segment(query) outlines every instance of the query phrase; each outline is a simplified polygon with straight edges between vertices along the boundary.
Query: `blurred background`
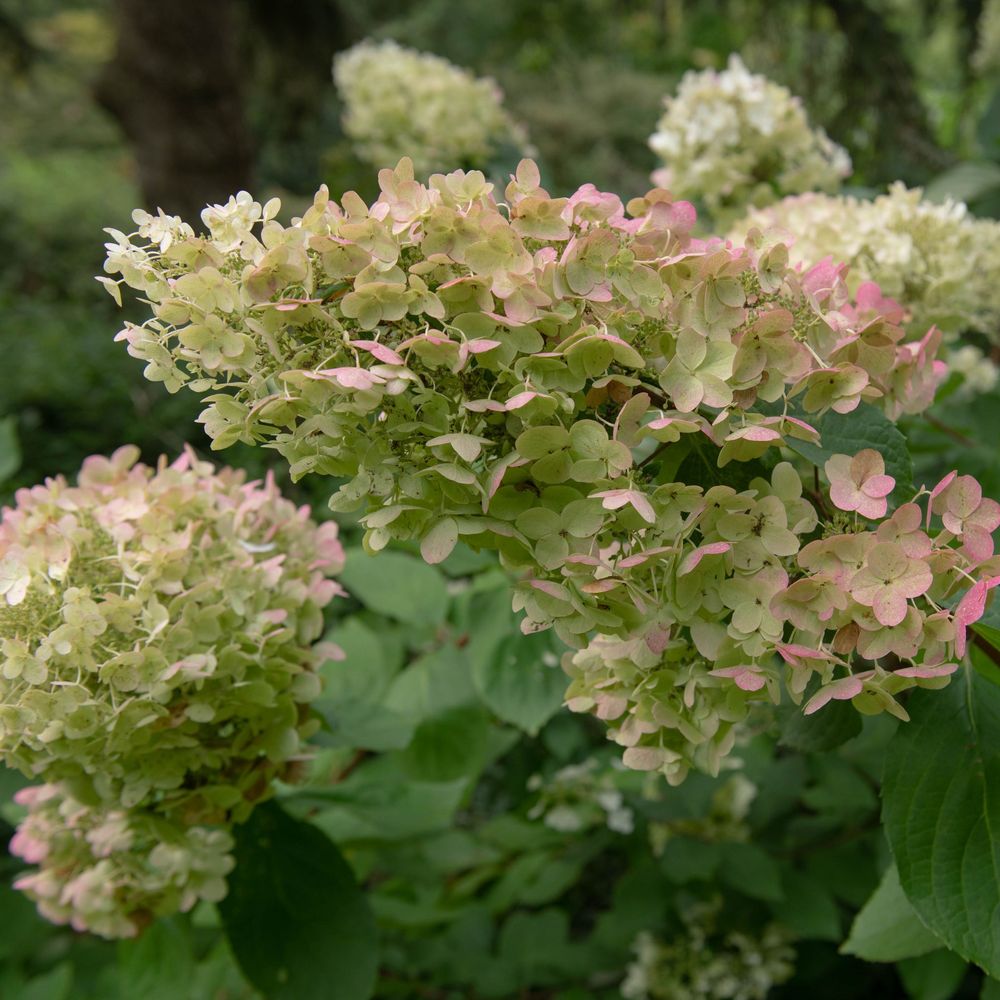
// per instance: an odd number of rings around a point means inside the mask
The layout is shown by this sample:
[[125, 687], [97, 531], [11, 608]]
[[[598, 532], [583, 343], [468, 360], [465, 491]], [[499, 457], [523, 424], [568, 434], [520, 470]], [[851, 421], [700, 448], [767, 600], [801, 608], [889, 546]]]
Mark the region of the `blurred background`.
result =
[[[647, 141], [685, 71], [724, 67], [731, 53], [801, 97], [812, 121], [848, 150], [855, 166], [845, 191], [869, 197], [899, 179], [938, 200], [953, 195], [984, 219], [1000, 217], [1000, 4], [995, 0], [449, 0], [0, 0], [0, 503], [18, 486], [77, 469], [84, 456], [134, 441], [149, 461], [188, 442], [207, 452], [193, 393], [166, 394], [113, 339], [125, 316], [100, 286], [105, 226], [129, 231], [134, 207], [180, 214], [197, 226], [200, 208], [247, 188], [261, 201], [280, 195], [284, 222], [307, 205], [319, 183], [375, 197], [375, 170], [345, 133], [333, 57], [366, 39], [393, 40], [493, 79], [554, 196], [588, 182], [628, 197], [645, 192], [659, 161]], [[481, 700], [468, 677], [502, 656], [535, 678], [539, 662], [558, 662], [547, 638], [518, 636], [505, 580], [486, 558], [461, 548], [437, 571], [403, 550], [366, 561], [347, 525], [349, 601], [339, 602], [331, 635], [349, 654], [340, 673], [329, 677], [325, 704], [356, 720], [321, 755], [314, 779], [333, 786], [315, 820], [343, 846], [371, 892], [384, 943], [378, 996], [446, 1000], [475, 997], [568, 1000], [621, 996], [623, 975], [634, 997], [912, 998], [995, 997], [979, 973], [940, 949], [892, 966], [841, 956], [837, 949], [887, 861], [877, 797], [881, 751], [891, 730], [877, 718], [833, 754], [816, 734], [759, 732], [741, 752], [741, 771], [714, 780], [695, 774], [677, 791], [618, 769], [599, 722], [559, 712], [563, 686], [556, 669], [532, 696], [542, 709], [526, 727], [518, 701]], [[234, 1000], [253, 996], [229, 956], [210, 908], [156, 925], [143, 939], [117, 947], [47, 926], [7, 884], [0, 886], [0, 999], [5, 1000]], [[956, 446], [991, 496], [1000, 495], [996, 443], [980, 430], [1000, 421], [1000, 394], [994, 390], [937, 405], [909, 442], [928, 469], [952, 462]], [[331, 483], [306, 479], [289, 490], [323, 508]], [[236, 447], [223, 458], [259, 473], [270, 455]], [[431, 692], [403, 735], [397, 711], [423, 689]], [[489, 167], [495, 177], [513, 168], [519, 153], [508, 148]], [[1, 772], [0, 805], [19, 780]], [[704, 991], [681, 993], [700, 975]]]

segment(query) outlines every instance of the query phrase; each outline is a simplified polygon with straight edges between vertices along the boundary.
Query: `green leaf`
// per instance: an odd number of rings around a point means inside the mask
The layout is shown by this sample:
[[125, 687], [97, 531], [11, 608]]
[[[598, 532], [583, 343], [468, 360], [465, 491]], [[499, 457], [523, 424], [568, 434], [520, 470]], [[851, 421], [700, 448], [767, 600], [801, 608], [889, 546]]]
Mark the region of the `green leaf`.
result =
[[[994, 592], [990, 597], [987, 607], [982, 617], [971, 626], [972, 630], [995, 650], [1000, 651], [1000, 604]], [[979, 672], [991, 679], [996, 683], [1000, 683], [1000, 668], [985, 651], [977, 650], [973, 645], [971, 653], [974, 665]]]
[[954, 997], [968, 970], [967, 963], [957, 955], [945, 949], [940, 949], [926, 955], [901, 961], [896, 967], [911, 1000], [950, 1000]]
[[312, 742], [323, 747], [349, 747], [380, 752], [405, 749], [411, 743], [417, 723], [413, 717], [386, 706], [365, 701], [353, 702], [346, 701], [335, 705], [313, 706], [328, 726], [314, 735]]
[[990, 978], [986, 978], [983, 983], [981, 991], [979, 996], [980, 1000], [1000, 1000], [1000, 981]]
[[719, 873], [721, 881], [750, 897], [767, 901], [781, 900], [783, 896], [781, 873], [775, 861], [759, 847], [748, 843], [731, 842], [720, 845], [722, 860]]
[[401, 755], [401, 765], [404, 771], [416, 779], [434, 782], [445, 782], [477, 773], [483, 766], [489, 751], [491, 722], [488, 715], [480, 705], [454, 707], [424, 720], [418, 725], [408, 749]]
[[[228, 943], [224, 936], [219, 936], [211, 950], [196, 966], [191, 980], [189, 993], [185, 1000], [200, 1000], [210, 998], [217, 1000], [252, 1000], [259, 996], [246, 982], [236, 963]], [[119, 1000], [131, 1000], [126, 994]]]
[[847, 940], [841, 947], [841, 952], [874, 962], [893, 962], [926, 954], [941, 948], [941, 940], [923, 924], [902, 889], [897, 869], [894, 864], [884, 874], [880, 884], [856, 917]]
[[385, 698], [385, 706], [405, 715], [411, 715], [420, 720], [428, 718], [450, 708], [475, 703], [477, 699], [471, 676], [470, 664], [464, 652], [453, 645], [447, 645], [420, 658], [403, 670], [393, 681]]
[[720, 845], [681, 835], [671, 837], [667, 843], [660, 860], [665, 875], [671, 882], [682, 884], [692, 881], [708, 881], [719, 868], [722, 858]]
[[236, 867], [229, 878], [229, 893], [218, 907], [235, 957], [250, 981], [270, 1000], [366, 1000], [372, 995], [377, 967], [376, 931], [373, 916], [352, 872], [335, 845], [316, 826], [293, 819], [274, 802], [259, 806], [247, 821], [236, 828]]
[[508, 635], [488, 654], [473, 661], [473, 682], [484, 703], [501, 719], [534, 736], [562, 705], [568, 679], [559, 667], [550, 632], [525, 636], [518, 634]]
[[369, 608], [394, 619], [416, 626], [436, 626], [444, 620], [448, 605], [448, 595], [445, 582], [440, 573], [419, 559], [406, 553], [395, 551], [382, 551], [375, 557], [369, 556], [359, 549], [348, 550], [345, 566], [339, 578], [348, 590]]
[[978, 141], [986, 155], [993, 160], [1000, 160], [1000, 85], [994, 88], [991, 99], [978, 124], [976, 132]]
[[175, 1000], [188, 994], [194, 963], [187, 927], [176, 918], [158, 920], [138, 938], [121, 942], [118, 947], [118, 960], [117, 975], [121, 997], [136, 997], [145, 1000]]
[[941, 204], [948, 198], [967, 203], [973, 202], [1000, 189], [1000, 165], [990, 162], [965, 162], [959, 164], [933, 179], [924, 189], [924, 199]]
[[407, 711], [382, 704], [396, 668], [376, 634], [353, 615], [325, 637], [340, 646], [344, 653], [344, 660], [325, 662], [320, 671], [325, 689], [312, 706], [327, 723], [327, 728], [316, 735], [313, 742], [326, 746], [347, 746], [378, 751], [405, 748], [411, 740], [417, 720]]
[[462, 778], [445, 783], [415, 781], [401, 770], [395, 758], [383, 757], [366, 763], [337, 785], [329, 789], [307, 789], [295, 795], [296, 803], [317, 803], [325, 807], [315, 818], [315, 823], [338, 841], [371, 840], [400, 840], [442, 830], [449, 825], [467, 787], [469, 780]]
[[50, 926], [39, 916], [35, 907], [22, 892], [14, 890], [6, 881], [0, 883], [0, 925], [3, 929], [0, 939], [0, 961], [6, 962], [12, 958], [20, 956], [29, 956], [36, 951], [50, 932]]
[[785, 868], [782, 873], [782, 883], [784, 899], [773, 902], [771, 908], [777, 920], [786, 926], [794, 929], [796, 936], [805, 939], [840, 941], [842, 936], [840, 912], [831, 894], [816, 880], [801, 872]]
[[915, 690], [907, 704], [912, 722], [900, 726], [887, 751], [883, 784], [883, 818], [886, 834], [895, 857], [903, 889], [923, 922], [959, 955], [983, 967], [992, 977], [1000, 974], [1000, 828], [1000, 688], [967, 668], [943, 691]]
[[323, 681], [323, 691], [316, 703], [320, 704], [344, 701], [376, 701], [383, 696], [394, 673], [377, 635], [355, 616], [351, 616], [325, 635], [324, 639], [337, 645], [344, 654], [343, 659], [324, 662], [319, 671]]
[[[1000, 665], [983, 650], [974, 645], [970, 645], [969, 651], [969, 659], [978, 674], [996, 686], [1000, 686]], [[984, 636], [992, 646], [994, 639]], [[1000, 646], [995, 644], [994, 649], [1000, 650]], [[1000, 633], [997, 633], [997, 638], [1000, 639]], [[991, 628], [990, 633], [995, 632]]]
[[821, 434], [819, 446], [790, 436], [786, 441], [787, 446], [820, 467], [834, 454], [844, 454], [852, 456], [865, 449], [873, 449], [881, 453], [885, 462], [886, 473], [894, 477], [896, 481], [895, 495], [908, 497], [913, 491], [913, 469], [905, 438], [896, 426], [879, 410], [868, 404], [861, 403], [852, 413], [842, 414], [831, 411], [818, 418], [796, 411], [794, 415], [813, 425]]
[[21, 466], [21, 453], [16, 431], [17, 427], [15, 419], [11, 417], [0, 419], [0, 485], [14, 475]]
[[784, 705], [777, 712], [780, 731], [779, 743], [795, 750], [806, 752], [831, 750], [841, 745], [859, 734], [862, 728], [861, 716], [849, 702], [835, 701], [827, 704], [822, 710], [809, 717], [804, 716], [800, 706]]
[[18, 993], [18, 1000], [70, 1000], [73, 980], [73, 967], [69, 961], [61, 963], [49, 972], [32, 979], [21, 988]]

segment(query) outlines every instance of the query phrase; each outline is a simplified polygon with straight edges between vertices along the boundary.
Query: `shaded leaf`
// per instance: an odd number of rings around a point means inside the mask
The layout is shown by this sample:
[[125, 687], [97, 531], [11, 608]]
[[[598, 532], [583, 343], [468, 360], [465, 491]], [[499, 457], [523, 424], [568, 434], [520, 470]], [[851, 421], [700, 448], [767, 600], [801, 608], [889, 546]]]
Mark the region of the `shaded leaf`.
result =
[[841, 951], [869, 961], [893, 962], [926, 954], [941, 948], [941, 940], [923, 924], [901, 888], [897, 867], [891, 866], [884, 874], [878, 887], [855, 918], [848, 939], [841, 947]]
[[966, 669], [943, 691], [915, 690], [908, 704], [912, 722], [899, 728], [887, 751], [883, 785], [883, 821], [904, 891], [920, 917], [953, 951], [983, 967], [992, 976], [1000, 974], [1000, 819], [1000, 689], [974, 671]]
[[433, 626], [443, 622], [448, 604], [446, 584], [440, 574], [417, 557], [399, 551], [383, 551], [373, 558], [357, 548], [347, 552], [346, 564], [339, 578], [345, 587], [368, 607], [389, 617], [415, 626]]
[[274, 802], [259, 806], [246, 822], [236, 828], [236, 867], [229, 878], [229, 893], [219, 906], [227, 936], [239, 964], [250, 981], [270, 1000], [365, 1000], [372, 995], [377, 967], [377, 945], [374, 919], [363, 894], [336, 846], [316, 826], [291, 818]]
[[500, 718], [533, 735], [558, 711], [562, 704], [567, 684], [566, 676], [558, 666], [558, 658], [553, 649], [553, 639], [548, 632], [525, 636], [508, 634], [492, 651], [473, 662], [473, 680], [477, 691], [485, 704]]

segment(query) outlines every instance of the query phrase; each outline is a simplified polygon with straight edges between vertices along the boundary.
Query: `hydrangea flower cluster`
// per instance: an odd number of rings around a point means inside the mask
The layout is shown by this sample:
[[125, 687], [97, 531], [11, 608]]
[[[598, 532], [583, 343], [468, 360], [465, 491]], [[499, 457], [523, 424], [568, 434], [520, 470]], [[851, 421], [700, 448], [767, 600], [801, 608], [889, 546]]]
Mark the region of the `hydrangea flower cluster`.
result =
[[[322, 630], [322, 609], [340, 589], [330, 577], [344, 559], [335, 524], [314, 525], [308, 512], [283, 499], [273, 482], [247, 484], [239, 471], [216, 471], [189, 450], [169, 466], [164, 459], [156, 469], [137, 464], [138, 450], [127, 445], [109, 457], [87, 458], [74, 487], [61, 477], [20, 492], [0, 521], [0, 760], [49, 784], [23, 793], [30, 815], [14, 849], [44, 869], [22, 883], [46, 911], [105, 934], [140, 928], [139, 914], [218, 893], [218, 882], [196, 873], [224, 874], [228, 834], [208, 827], [242, 819], [267, 794], [271, 779], [286, 770], [316, 726], [304, 706], [320, 691], [316, 669], [330, 651], [311, 645]], [[75, 869], [81, 876], [54, 899], [54, 873]], [[154, 859], [142, 845], [165, 844]]]
[[[717, 771], [752, 701], [777, 698], [782, 677], [797, 700], [817, 674], [822, 699], [850, 696], [861, 709], [903, 712], [893, 696], [907, 686], [945, 683], [965, 636], [941, 602], [993, 579], [994, 505], [964, 476], [927, 495], [933, 529], [912, 502], [885, 521], [892, 482], [874, 451], [835, 459], [825, 469], [834, 498], [804, 494], [802, 474], [779, 457], [782, 443], [820, 440], [811, 419], [877, 405], [892, 418], [927, 407], [943, 374], [938, 330], [904, 344], [900, 307], [867, 284], [852, 301], [840, 267], [827, 260], [807, 270], [791, 268], [786, 245], [757, 237], [749, 247], [691, 237], [694, 209], [657, 189], [629, 204], [587, 185], [568, 198], [549, 197], [532, 162], [522, 161], [499, 207], [483, 174], [457, 172], [419, 184], [407, 160], [380, 173], [381, 197], [369, 207], [351, 192], [337, 205], [322, 188], [311, 208], [288, 228], [271, 221], [233, 245], [215, 213], [204, 238], [178, 234], [165, 252], [142, 224], [136, 234], [113, 233], [106, 270], [145, 296], [153, 315], [119, 334], [153, 379], [207, 395], [202, 420], [217, 449], [238, 441], [263, 443], [287, 457], [294, 477], [316, 472], [345, 480], [330, 500], [335, 511], [362, 510], [369, 552], [396, 540], [417, 540], [429, 563], [446, 559], [459, 537], [496, 550], [514, 577], [514, 604], [526, 632], [553, 627], [567, 644], [568, 705], [608, 721], [629, 765], [680, 780], [692, 764]], [[737, 485], [697, 485], [730, 477]]]
[[[529, 819], [541, 819], [547, 827], [563, 832], [577, 832], [602, 826], [621, 834], [630, 834], [634, 828], [634, 812], [625, 802], [624, 795], [615, 782], [615, 771], [596, 757], [591, 757], [579, 763], [568, 765], [560, 769], [547, 780], [537, 773], [529, 779], [528, 788], [539, 794], [528, 814]], [[616, 760], [619, 770], [622, 765]]]
[[621, 986], [621, 995], [628, 1000], [763, 1000], [774, 987], [788, 980], [794, 972], [795, 950], [791, 945], [792, 935], [778, 924], [770, 923], [753, 935], [740, 931], [723, 932], [718, 929], [718, 917], [722, 910], [721, 898], [689, 905], [681, 911], [682, 930], [663, 942], [647, 932], [638, 935], [634, 945], [635, 957]]
[[226, 893], [225, 877], [233, 867], [232, 839], [226, 829], [218, 826], [184, 825], [152, 810], [100, 809], [80, 803], [61, 785], [48, 784], [21, 789], [14, 798], [29, 811], [11, 841], [10, 851], [40, 868], [19, 877], [13, 884], [36, 901], [41, 914], [51, 921], [110, 938], [134, 936], [156, 916], [189, 910], [198, 900], [219, 901]]
[[995, 389], [1000, 379], [1000, 370], [991, 358], [974, 345], [964, 344], [947, 351], [945, 358], [949, 373], [961, 375], [963, 381], [956, 391], [958, 398], [970, 398], [976, 395], [990, 393]]
[[665, 111], [648, 143], [666, 165], [653, 175], [654, 182], [684, 198], [698, 197], [717, 221], [733, 219], [751, 206], [765, 206], [783, 195], [813, 190], [835, 191], [851, 172], [851, 161], [846, 151], [830, 139], [822, 129], [811, 127], [801, 101], [785, 88], [760, 75], [751, 73], [737, 54], [731, 54], [726, 70], [689, 71], [682, 79], [676, 93], [665, 98]]
[[733, 228], [732, 239], [740, 240], [753, 228], [784, 231], [793, 262], [811, 265], [828, 255], [850, 265], [849, 284], [854, 291], [864, 282], [873, 281], [907, 309], [907, 326], [919, 335], [934, 323], [950, 336], [968, 330], [1000, 339], [1000, 286], [997, 263], [1000, 258], [1000, 221], [972, 218], [964, 204], [949, 200], [939, 205], [923, 200], [921, 189], [908, 189], [899, 181], [884, 194], [871, 201], [853, 197], [810, 194], [787, 198], [774, 206], [750, 214]]
[[393, 41], [364, 41], [334, 58], [334, 79], [345, 106], [343, 126], [361, 158], [378, 168], [396, 163], [404, 155], [409, 155], [419, 176], [457, 167], [486, 167], [501, 147], [508, 144], [522, 149], [526, 139], [504, 109], [502, 92], [492, 79], [480, 78], [438, 56], [401, 46]]

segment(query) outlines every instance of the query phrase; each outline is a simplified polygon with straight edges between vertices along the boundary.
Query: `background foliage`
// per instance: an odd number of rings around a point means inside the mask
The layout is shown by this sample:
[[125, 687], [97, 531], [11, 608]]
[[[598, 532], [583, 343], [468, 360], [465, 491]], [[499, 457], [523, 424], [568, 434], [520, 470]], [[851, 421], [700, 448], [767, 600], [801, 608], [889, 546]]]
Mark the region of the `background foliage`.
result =
[[[370, 560], [354, 548], [342, 579], [354, 597], [336, 604], [329, 630], [348, 658], [330, 667], [320, 708], [326, 724], [309, 776], [243, 831], [239, 880], [222, 911], [244, 966], [275, 997], [368, 996], [447, 998], [616, 998], [640, 932], [682, 946], [698, 906], [720, 907], [705, 954], [733, 955], [731, 935], [782, 925], [796, 952], [794, 975], [769, 993], [775, 997], [997, 997], [1000, 988], [966, 959], [1000, 976], [994, 875], [954, 870], [934, 814], [904, 808], [919, 778], [923, 802], [967, 802], [972, 816], [997, 821], [993, 775], [975, 766], [997, 744], [996, 665], [980, 650], [969, 686], [916, 694], [909, 728], [830, 707], [807, 727], [793, 711], [752, 727], [735, 769], [714, 780], [694, 775], [678, 790], [615, 767], [600, 725], [559, 711], [563, 682], [549, 638], [518, 636], [504, 580], [492, 563], [462, 548], [433, 570], [402, 549]], [[667, 94], [687, 68], [723, 64], [730, 50], [805, 98], [811, 117], [852, 153], [861, 194], [898, 179], [966, 199], [977, 214], [1000, 217], [1000, 88], [994, 69], [976, 70], [970, 57], [984, 5], [976, 0], [655, 0], [519, 0], [471, 8], [457, 0], [302, 2], [291, 19], [266, 0], [253, 0], [233, 10], [241, 108], [254, 151], [255, 191], [281, 194], [289, 215], [322, 183], [371, 195], [374, 178], [341, 134], [329, 63], [334, 52], [372, 34], [426, 49], [499, 80], [512, 116], [525, 125], [555, 195], [589, 181], [627, 197], [644, 192], [656, 159], [645, 143]], [[102, 226], [123, 226], [142, 197], [135, 149], [104, 107], [120, 9], [102, 0], [0, 0], [0, 74], [7, 103], [0, 121], [0, 339], [0, 496], [129, 441], [149, 460], [189, 442], [205, 450], [193, 396], [167, 396], [112, 339], [120, 318], [91, 276], [100, 270]], [[230, 1000], [257, 995], [240, 972], [214, 906], [156, 924], [138, 941], [114, 945], [46, 925], [8, 884], [18, 862], [4, 856], [0, 905], [0, 996], [39, 1000], [134, 997]], [[956, 459], [998, 497], [1000, 468], [992, 427], [1000, 420], [1000, 392], [966, 398], [952, 382], [931, 412], [904, 425], [918, 483], [935, 481]], [[963, 926], [963, 912], [942, 911], [922, 881], [928, 862], [946, 879], [974, 879], [986, 886], [975, 926]], [[0, 771], [0, 836], [11, 833], [18, 776]], [[230, 450], [225, 457], [259, 472], [267, 456]], [[181, 176], [177, 181], [199, 205], [215, 195]], [[378, 925], [379, 951], [361, 930], [372, 918]], [[266, 926], [241, 927], [254, 913], [268, 913]], [[289, 491], [310, 500], [308, 478]], [[1000, 620], [978, 630], [1000, 638]], [[282, 905], [291, 885], [301, 906]]]

